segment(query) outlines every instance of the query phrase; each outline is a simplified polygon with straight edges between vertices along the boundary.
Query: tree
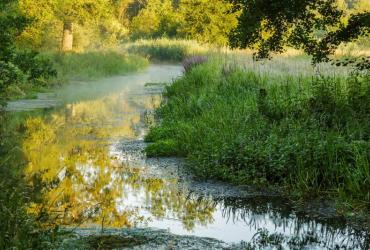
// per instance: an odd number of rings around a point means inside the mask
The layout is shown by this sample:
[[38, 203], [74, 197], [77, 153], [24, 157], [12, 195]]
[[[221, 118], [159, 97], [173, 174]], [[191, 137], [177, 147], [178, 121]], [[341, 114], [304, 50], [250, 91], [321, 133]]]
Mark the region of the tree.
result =
[[233, 47], [253, 47], [259, 49], [255, 56], [258, 58], [264, 58], [269, 57], [271, 52], [282, 53], [286, 45], [292, 46], [298, 49], [302, 49], [308, 54], [313, 56], [313, 63], [329, 60], [329, 55], [333, 54], [338, 46], [342, 43], [347, 43], [367, 34], [370, 30], [370, 14], [369, 10], [349, 14], [346, 22], [343, 22], [344, 18], [347, 13], [340, 9], [336, 0], [283, 0], [279, 1], [273, 0], [241, 0], [239, 5], [242, 10], [242, 13], [239, 19], [239, 24], [232, 34], [230, 39]]
[[[97, 23], [106, 17], [110, 15], [110, 12], [114, 12], [112, 9], [113, 5], [111, 1], [107, 0], [42, 0], [38, 1], [26, 0], [20, 0], [20, 5], [24, 12], [28, 16], [38, 21], [40, 25], [34, 27], [40, 29], [54, 23], [53, 27], [62, 29], [61, 50], [64, 51], [69, 51], [73, 50], [74, 32], [74, 28], [75, 24], [95, 23], [94, 26], [98, 26]], [[52, 31], [51, 32], [57, 33], [61, 31]]]
[[14, 43], [16, 36], [20, 34], [25, 28], [29, 21], [27, 18], [20, 13], [15, 0], [10, 0], [6, 1], [0, 1], [0, 31], [1, 29], [0, 38], [0, 61], [8, 61], [12, 59], [14, 52], [15, 47]]
[[[26, 18], [20, 14], [17, 8], [15, 1], [9, 0], [11, 1], [0, 1], [0, 31], [1, 29], [0, 38], [0, 97], [3, 95], [8, 86], [14, 82], [19, 80], [24, 76], [18, 67], [12, 63], [15, 57], [15, 51], [14, 40], [17, 35], [23, 30], [27, 23]], [[5, 103], [0, 100], [0, 107]]]
[[232, 3], [222, 0], [216, 0], [212, 1], [204, 0], [182, 0], [179, 4], [180, 12], [183, 19], [179, 30], [185, 37], [198, 40], [199, 41], [224, 45], [228, 43], [228, 39], [227, 38], [230, 32], [236, 27], [238, 22], [237, 18], [239, 13], [233, 10], [234, 7]]
[[173, 37], [177, 35], [177, 29], [179, 25], [179, 21], [181, 17], [179, 16], [178, 11], [173, 4], [173, 0], [151, 0], [147, 1], [146, 5], [141, 8], [137, 15], [133, 17], [131, 23], [130, 27], [131, 35], [134, 38], [142, 37], [149, 38], [154, 38], [166, 36]]
[[135, 0], [112, 0], [113, 7], [115, 14], [115, 15], [120, 23], [126, 27], [128, 27], [130, 19], [129, 12], [129, 11], [131, 7], [135, 2]]
[[108, 7], [109, 1], [105, 0], [53, 0], [53, 9], [55, 16], [63, 22], [63, 28], [62, 51], [69, 51], [73, 49], [73, 26], [75, 22], [83, 23], [89, 20], [98, 20], [107, 14]]
[[21, 51], [16, 48], [15, 42], [16, 38], [25, 28], [31, 21], [21, 14], [20, 10], [19, 10], [17, 1], [9, 0], [5, 1], [0, 1], [0, 31], [1, 29], [0, 38], [0, 107], [7, 103], [2, 99], [7, 97], [7, 91], [9, 86], [18, 84], [27, 81], [33, 84], [45, 83], [44, 79], [48, 79], [56, 75], [56, 71], [52, 68], [50, 63], [47, 59], [39, 58], [36, 52]]

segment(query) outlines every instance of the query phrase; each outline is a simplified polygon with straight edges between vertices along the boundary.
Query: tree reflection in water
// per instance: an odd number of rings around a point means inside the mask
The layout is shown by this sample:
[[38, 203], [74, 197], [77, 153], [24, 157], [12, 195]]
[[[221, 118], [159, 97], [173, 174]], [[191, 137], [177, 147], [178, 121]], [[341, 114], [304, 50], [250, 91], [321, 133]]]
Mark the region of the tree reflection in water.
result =
[[212, 220], [212, 213], [215, 207], [211, 200], [188, 197], [176, 190], [176, 180], [165, 180], [157, 178], [147, 178], [141, 175], [142, 166], [128, 166], [111, 156], [109, 150], [110, 140], [116, 138], [132, 139], [138, 136], [138, 127], [142, 126], [141, 110], [149, 109], [158, 102], [158, 98], [151, 97], [137, 102], [118, 95], [113, 95], [102, 99], [67, 105], [64, 109], [53, 112], [50, 116], [31, 118], [26, 121], [26, 137], [23, 143], [23, 149], [28, 162], [25, 172], [26, 176], [36, 184], [35, 179], [43, 182], [43, 203], [35, 203], [30, 207], [30, 211], [38, 212], [42, 209], [51, 214], [57, 214], [58, 223], [62, 225], [78, 225], [82, 226], [99, 225], [106, 227], [130, 227], [145, 223], [145, 218], [139, 212], [140, 206], [133, 206], [129, 204], [122, 209], [121, 203], [130, 195], [145, 190], [145, 204], [150, 207], [150, 212], [158, 218], [169, 214], [183, 221], [185, 227], [191, 230], [196, 222], [204, 225]]

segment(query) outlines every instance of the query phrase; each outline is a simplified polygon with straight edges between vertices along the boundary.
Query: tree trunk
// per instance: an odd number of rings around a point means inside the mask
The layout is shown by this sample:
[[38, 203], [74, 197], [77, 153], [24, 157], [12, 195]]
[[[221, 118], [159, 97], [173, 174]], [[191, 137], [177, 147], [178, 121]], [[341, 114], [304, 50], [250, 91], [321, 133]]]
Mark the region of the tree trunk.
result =
[[70, 21], [65, 21], [63, 27], [63, 34], [62, 47], [62, 51], [72, 51], [73, 47], [73, 23]]

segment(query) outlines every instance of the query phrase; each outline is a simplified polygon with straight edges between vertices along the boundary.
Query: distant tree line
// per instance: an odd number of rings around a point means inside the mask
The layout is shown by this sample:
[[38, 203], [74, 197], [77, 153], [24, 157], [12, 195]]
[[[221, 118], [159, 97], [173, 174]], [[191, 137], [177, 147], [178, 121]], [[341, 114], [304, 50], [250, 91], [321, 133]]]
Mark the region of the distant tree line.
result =
[[[300, 49], [313, 56], [316, 62], [328, 60], [328, 55], [332, 54], [341, 43], [346, 43], [369, 35], [370, 17], [370, 1], [366, 0], [215, 0], [95, 0], [2, 0], [0, 5], [8, 7], [2, 7], [1, 26], [5, 32], [0, 36], [2, 49], [1, 53], [5, 53], [5, 47], [10, 48], [7, 44], [16, 42], [17, 47], [41, 50], [54, 50], [59, 49], [65, 51], [114, 46], [119, 42], [135, 39], [146, 38], [158, 38], [163, 37], [192, 39], [207, 43], [243, 48], [247, 47], [257, 49], [256, 58], [269, 57], [271, 52], [283, 52], [287, 45]], [[8, 24], [12, 17], [18, 21], [11, 21], [12, 25]], [[10, 26], [11, 33], [6, 32]]]
[[48, 49], [60, 48], [65, 51], [82, 48], [88, 46], [97, 48], [110, 45], [123, 40], [143, 38], [157, 38], [162, 37], [195, 39], [202, 42], [213, 43], [227, 46], [229, 33], [237, 26], [239, 11], [234, 11], [234, 4], [226, 0], [110, 0], [41, 0], [37, 1], [29, 0], [19, 0], [20, 11], [33, 21], [18, 39], [19, 44], [25, 47]]
[[327, 59], [327, 55], [331, 53], [340, 43], [350, 41], [365, 35], [369, 28], [369, 19], [370, 2], [366, 0], [215, 0], [102, 0], [19, 0], [19, 8], [21, 13], [33, 21], [18, 38], [18, 43], [25, 47], [49, 49], [60, 48], [65, 51], [87, 47], [105, 47], [122, 40], [145, 38], [157, 38], [161, 37], [194, 39], [203, 42], [221, 45], [231, 45], [235, 47], [247, 47], [258, 48], [258, 57], [267, 57], [271, 51], [280, 52], [284, 50], [285, 44], [301, 49], [314, 56], [317, 61]]

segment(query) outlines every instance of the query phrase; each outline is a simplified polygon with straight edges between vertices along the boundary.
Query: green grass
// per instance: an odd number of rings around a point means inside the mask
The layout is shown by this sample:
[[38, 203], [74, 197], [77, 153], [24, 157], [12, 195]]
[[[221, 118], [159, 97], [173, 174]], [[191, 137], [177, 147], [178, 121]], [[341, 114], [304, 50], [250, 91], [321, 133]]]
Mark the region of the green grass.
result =
[[[272, 60], [267, 60], [255, 61], [253, 58], [253, 50], [234, 50], [224, 47], [217, 47], [213, 45], [205, 44], [190, 40], [180, 40], [161, 38], [163, 39], [139, 40], [133, 42], [122, 44], [122, 50], [126, 53], [136, 54], [147, 58], [152, 61], [157, 62], [169, 62], [178, 63], [189, 57], [196, 56], [205, 56], [212, 59], [216, 57], [228, 62], [232, 61], [248, 70], [252, 70], [260, 74], [288, 75], [311, 75], [319, 73], [325, 75], [335, 75], [340, 76], [348, 74], [348, 69], [341, 67], [336, 67], [326, 63], [322, 63], [313, 68], [311, 58], [300, 51], [288, 48], [286, 52], [278, 56], [274, 56]], [[345, 56], [344, 55], [334, 57], [336, 58]]]
[[137, 55], [123, 54], [111, 51], [112, 52], [97, 52], [75, 53], [52, 53], [43, 55], [52, 61], [58, 73], [58, 78], [64, 80], [90, 80], [105, 77], [116, 75], [122, 75], [145, 68], [148, 64], [148, 60], [142, 57]]
[[262, 74], [228, 65], [216, 60], [195, 68], [166, 88], [164, 94], [165, 100], [157, 111], [159, 122], [157, 126], [152, 128], [146, 138], [146, 142], [152, 142], [147, 149], [148, 156], [178, 155], [187, 157], [190, 166], [198, 176], [206, 178], [215, 178], [240, 184], [273, 185], [283, 187], [291, 194], [300, 197], [309, 197], [327, 194], [338, 199], [343, 199], [347, 204], [370, 208], [370, 101], [370, 81], [369, 74], [336, 77], [332, 76], [316, 76], [269, 74]]
[[161, 61], [180, 62], [187, 57], [195, 55], [203, 55], [211, 53], [215, 53], [217, 50], [216, 48], [210, 45], [205, 44], [201, 44], [195, 41], [189, 40], [179, 40], [169, 39], [161, 38], [163, 39], [149, 40], [138, 40], [134, 42], [128, 43], [123, 45], [123, 50], [129, 53], [138, 54], [145, 57], [155, 61]]

